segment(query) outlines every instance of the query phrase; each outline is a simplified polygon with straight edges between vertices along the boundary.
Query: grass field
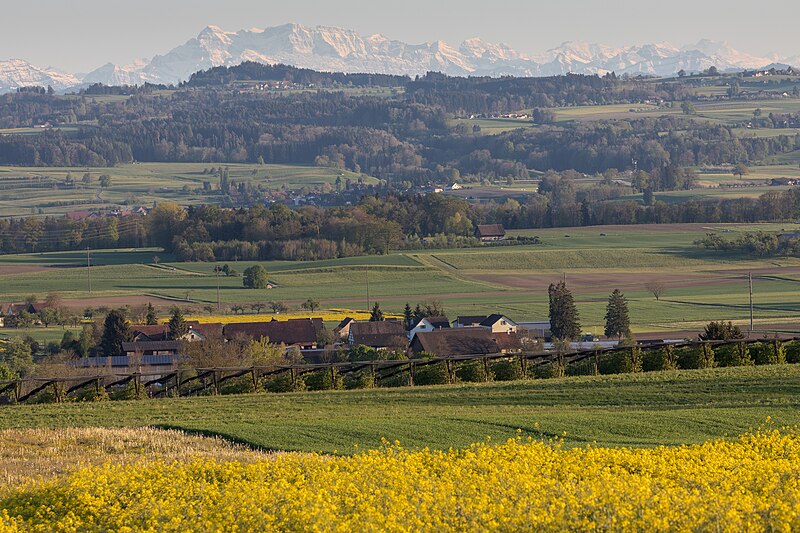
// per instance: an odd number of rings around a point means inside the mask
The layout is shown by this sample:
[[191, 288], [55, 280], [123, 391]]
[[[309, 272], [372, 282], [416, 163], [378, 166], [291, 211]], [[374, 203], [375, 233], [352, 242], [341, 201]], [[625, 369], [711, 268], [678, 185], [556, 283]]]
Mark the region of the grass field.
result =
[[[320, 301], [323, 309], [367, 310], [376, 300], [387, 313], [401, 313], [406, 301], [412, 305], [429, 299], [441, 300], [452, 319], [457, 315], [502, 312], [519, 321], [537, 321], [547, 317], [547, 286], [564, 278], [574, 293], [585, 331], [601, 333], [607, 296], [615, 287], [623, 291], [630, 301], [632, 325], [635, 333], [696, 330], [709, 320], [733, 320], [745, 324], [748, 314], [747, 272], [753, 272], [756, 328], [785, 332], [800, 331], [800, 260], [789, 257], [759, 259], [705, 252], [692, 243], [711, 231], [730, 237], [745, 231], [798, 231], [797, 224], [726, 225], [680, 224], [676, 225], [616, 226], [512, 231], [513, 235], [539, 236], [541, 245], [469, 249], [404, 251], [389, 255], [304, 262], [273, 261], [264, 263], [275, 288], [253, 291], [242, 288], [241, 277], [219, 277], [220, 295], [224, 306], [281, 300], [295, 310], [309, 297]], [[153, 304], [163, 310], [175, 304], [192, 306], [198, 314], [206, 306], [216, 307], [217, 280], [213, 272], [216, 263], [178, 263], [158, 249], [92, 251], [91, 295], [88, 291], [86, 256], [81, 252], [50, 253], [0, 256], [0, 302], [20, 302], [33, 293], [42, 301], [48, 292], [58, 292], [72, 308]], [[666, 290], [660, 302], [655, 300], [645, 285], [659, 282]], [[48, 341], [60, 328], [34, 331]], [[229, 263], [240, 273], [254, 262]], [[160, 256], [160, 265], [153, 264], [154, 256]]]
[[[157, 201], [171, 200], [186, 205], [209, 203], [216, 204], [223, 199], [216, 189], [219, 181], [218, 177], [203, 171], [219, 165], [198, 163], [137, 163], [108, 168], [78, 168], [0, 167], [0, 216], [18, 216], [42, 213], [47, 214], [62, 214], [67, 212], [134, 204], [151, 205]], [[306, 187], [313, 190], [325, 183], [333, 185], [338, 177], [356, 182], [360, 176], [348, 171], [328, 168], [285, 165], [263, 165], [227, 164], [231, 181], [249, 182], [269, 190], [289, 189], [296, 190]], [[101, 188], [98, 177], [105, 174], [111, 176], [111, 187]], [[76, 184], [70, 188], [64, 183], [69, 172]], [[87, 186], [81, 181], [85, 173], [90, 173], [91, 181]], [[211, 183], [212, 191], [203, 191], [204, 182]], [[362, 176], [366, 183], [376, 183], [376, 179]]]
[[800, 365], [789, 365], [646, 373], [533, 381], [390, 389], [212, 397], [80, 404], [23, 405], [0, 408], [0, 429], [84, 427], [127, 427], [156, 426], [221, 436], [268, 450], [294, 450], [354, 453], [356, 443], [362, 448], [379, 447], [381, 439], [399, 440], [406, 446], [427, 446], [437, 449], [463, 447], [486, 438], [503, 439], [514, 436], [518, 428], [535, 437], [565, 436], [566, 445], [650, 446], [701, 442], [713, 438], [736, 435], [763, 424], [768, 416], [777, 424], [800, 424]]

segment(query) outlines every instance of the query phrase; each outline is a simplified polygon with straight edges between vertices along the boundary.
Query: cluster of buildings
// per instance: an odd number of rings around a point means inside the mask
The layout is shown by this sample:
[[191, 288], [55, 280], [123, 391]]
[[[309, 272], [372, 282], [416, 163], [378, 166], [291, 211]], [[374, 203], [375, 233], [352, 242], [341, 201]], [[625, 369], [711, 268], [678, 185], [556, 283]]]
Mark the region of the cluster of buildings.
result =
[[378, 322], [360, 321], [350, 318], [345, 319], [329, 332], [321, 318], [295, 319], [277, 321], [227, 324], [188, 322], [188, 333], [179, 339], [170, 339], [168, 324], [131, 326], [133, 340], [122, 344], [124, 355], [117, 357], [84, 358], [82, 364], [86, 366], [105, 366], [110, 362], [112, 366], [128, 367], [132, 361], [144, 366], [173, 365], [177, 363], [185, 342], [198, 342], [210, 339], [221, 338], [227, 341], [255, 341], [266, 339], [271, 343], [298, 351], [307, 362], [319, 362], [332, 351], [346, 351], [356, 347], [363, 347], [381, 352], [405, 353], [410, 357], [426, 354], [441, 356], [477, 355], [522, 352], [526, 339], [547, 339], [550, 335], [549, 322], [518, 323], [502, 314], [494, 314], [486, 316], [459, 316], [453, 321], [443, 316], [418, 318], [408, 329], [401, 320], [392, 319]]
[[115, 209], [108, 211], [92, 211], [84, 210], [67, 212], [65, 215], [66, 218], [74, 222], [78, 222], [92, 219], [105, 217], [118, 218], [122, 218], [133, 215], [140, 215], [145, 216], [149, 213], [150, 209], [144, 206], [136, 206], [129, 209]]

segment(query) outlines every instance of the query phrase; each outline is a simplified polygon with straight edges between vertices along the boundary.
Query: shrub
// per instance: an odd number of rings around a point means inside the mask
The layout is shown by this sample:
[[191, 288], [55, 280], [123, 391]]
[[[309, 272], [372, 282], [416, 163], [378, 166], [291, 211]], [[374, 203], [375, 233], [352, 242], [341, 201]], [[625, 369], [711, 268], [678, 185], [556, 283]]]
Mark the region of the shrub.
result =
[[305, 384], [302, 378], [295, 378], [293, 381], [290, 372], [285, 372], [279, 375], [278, 375], [267, 381], [266, 385], [266, 389], [271, 392], [300, 392], [306, 390]]
[[642, 367], [644, 371], [653, 371], [674, 370], [678, 367], [676, 350], [670, 345], [660, 349], [648, 350], [644, 352], [642, 360]]
[[349, 390], [358, 389], [367, 389], [374, 388], [375, 385], [371, 371], [366, 371], [350, 372], [345, 375], [343, 381], [344, 388]]
[[468, 362], [459, 363], [455, 371], [457, 379], [464, 382], [478, 382], [493, 381], [494, 376], [490, 368], [488, 375], [487, 374], [484, 366], [483, 361], [466, 361]]
[[756, 344], [752, 346], [753, 358], [756, 365], [777, 364], [782, 364], [786, 363], [786, 351], [782, 342], [775, 340], [773, 341], [767, 341]]
[[510, 361], [502, 361], [496, 362], [491, 365], [491, 371], [494, 375], [495, 380], [500, 381], [510, 381], [521, 380], [525, 378], [520, 360], [516, 358]]
[[794, 341], [784, 344], [787, 363], [791, 363], [793, 364], [800, 363], [800, 342]]
[[448, 384], [449, 380], [446, 363], [442, 362], [430, 365], [416, 368], [414, 381], [415, 385], [435, 385]]
[[749, 346], [745, 343], [738, 343], [740, 344], [727, 345], [718, 347], [715, 351], [718, 364], [723, 367], [734, 366], [749, 366], [754, 364], [753, 360], [751, 356]]
[[343, 385], [341, 375], [337, 370], [324, 369], [304, 375], [305, 384], [308, 390], [314, 391], [340, 389]]

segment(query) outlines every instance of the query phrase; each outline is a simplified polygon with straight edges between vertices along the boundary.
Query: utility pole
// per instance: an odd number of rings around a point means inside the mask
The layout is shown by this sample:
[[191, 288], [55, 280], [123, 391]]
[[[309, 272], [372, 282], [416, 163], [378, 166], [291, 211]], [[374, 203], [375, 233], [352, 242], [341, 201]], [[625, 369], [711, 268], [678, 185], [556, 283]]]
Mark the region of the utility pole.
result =
[[215, 266], [214, 271], [216, 276], [217, 294], [217, 308], [219, 312], [221, 309], [220, 288], [220, 285], [219, 276], [221, 269], [219, 266]]
[[87, 276], [88, 292], [91, 296], [92, 291], [91, 282], [90, 266], [91, 268], [90, 255], [90, 247], [87, 247]]
[[366, 304], [367, 304], [366, 308], [367, 312], [370, 312], [370, 304], [369, 283], [369, 266], [367, 265], [365, 270], [366, 274]]
[[754, 328], [753, 321], [754, 323], [753, 316], [753, 291], [752, 276], [752, 272], [748, 272], [749, 290], [749, 297], [750, 319], [750, 333], [752, 334]]

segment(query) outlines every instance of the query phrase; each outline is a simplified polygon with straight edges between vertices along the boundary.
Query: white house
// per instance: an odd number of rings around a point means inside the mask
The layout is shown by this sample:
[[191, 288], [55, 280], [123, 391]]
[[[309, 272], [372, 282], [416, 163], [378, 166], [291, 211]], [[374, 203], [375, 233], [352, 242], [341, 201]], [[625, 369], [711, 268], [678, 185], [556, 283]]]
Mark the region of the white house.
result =
[[413, 340], [417, 333], [434, 331], [450, 327], [449, 319], [446, 317], [439, 316], [441, 317], [424, 317], [418, 320], [407, 333], [409, 341]]

